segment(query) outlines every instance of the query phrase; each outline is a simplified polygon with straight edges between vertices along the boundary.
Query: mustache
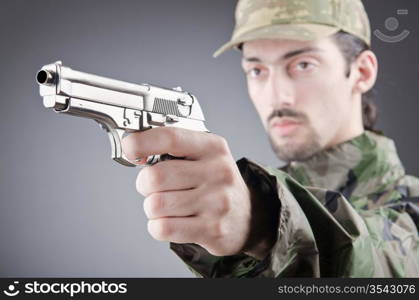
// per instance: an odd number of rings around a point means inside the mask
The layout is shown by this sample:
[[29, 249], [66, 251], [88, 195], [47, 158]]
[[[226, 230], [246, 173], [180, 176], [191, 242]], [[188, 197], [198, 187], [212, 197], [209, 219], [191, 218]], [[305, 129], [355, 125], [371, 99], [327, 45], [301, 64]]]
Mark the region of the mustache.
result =
[[306, 120], [306, 116], [303, 114], [291, 109], [285, 108], [284, 109], [274, 110], [268, 117], [268, 124], [273, 118], [278, 117], [291, 117], [297, 120], [298, 121], [302, 121]]

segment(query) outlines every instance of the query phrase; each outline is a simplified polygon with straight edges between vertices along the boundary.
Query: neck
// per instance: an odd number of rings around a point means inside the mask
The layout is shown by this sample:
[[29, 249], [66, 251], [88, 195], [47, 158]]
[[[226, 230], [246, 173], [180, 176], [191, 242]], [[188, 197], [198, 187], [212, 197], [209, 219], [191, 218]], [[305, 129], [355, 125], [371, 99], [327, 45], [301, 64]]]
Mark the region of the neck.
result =
[[357, 104], [351, 106], [352, 111], [348, 111], [347, 118], [343, 120], [339, 129], [334, 138], [329, 142], [325, 148], [327, 149], [352, 139], [364, 133], [364, 130], [362, 116], [362, 106], [361, 97], [362, 96], [358, 95], [357, 99], [352, 99], [350, 100]]

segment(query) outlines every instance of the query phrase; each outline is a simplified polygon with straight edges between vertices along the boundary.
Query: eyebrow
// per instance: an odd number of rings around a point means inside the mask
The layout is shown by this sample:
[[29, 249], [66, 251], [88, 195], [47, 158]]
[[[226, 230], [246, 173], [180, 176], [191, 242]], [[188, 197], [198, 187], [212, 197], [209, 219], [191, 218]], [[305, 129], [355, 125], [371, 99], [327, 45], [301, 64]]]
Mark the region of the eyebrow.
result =
[[[315, 47], [307, 47], [300, 49], [291, 51], [285, 54], [279, 58], [279, 61], [283, 61], [293, 57], [304, 53], [313, 52], [318, 52], [323, 51], [322, 49]], [[262, 60], [260, 58], [256, 57], [243, 57], [243, 60], [247, 62], [262, 62]]]

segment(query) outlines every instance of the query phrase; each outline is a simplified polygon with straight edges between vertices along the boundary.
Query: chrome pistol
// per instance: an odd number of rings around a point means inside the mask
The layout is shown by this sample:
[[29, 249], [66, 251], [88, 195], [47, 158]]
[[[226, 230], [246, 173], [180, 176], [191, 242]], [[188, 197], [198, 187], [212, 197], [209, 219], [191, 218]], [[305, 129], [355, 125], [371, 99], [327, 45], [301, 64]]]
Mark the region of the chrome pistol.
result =
[[[176, 127], [198, 131], [207, 132], [204, 116], [198, 100], [191, 93], [184, 91], [179, 87], [173, 89], [160, 87], [148, 84], [136, 84], [77, 71], [62, 65], [61, 60], [57, 62], [43, 66], [35, 77], [40, 87], [40, 94], [43, 98], [43, 104], [46, 108], [50, 108], [59, 113], [93, 119], [108, 133], [112, 149], [112, 158], [119, 163], [126, 166], [137, 166], [126, 158], [122, 151], [121, 142], [124, 134], [137, 131], [143, 131], [151, 128], [165, 126]], [[167, 154], [156, 154], [147, 157], [146, 164], [152, 164], [171, 157]]]

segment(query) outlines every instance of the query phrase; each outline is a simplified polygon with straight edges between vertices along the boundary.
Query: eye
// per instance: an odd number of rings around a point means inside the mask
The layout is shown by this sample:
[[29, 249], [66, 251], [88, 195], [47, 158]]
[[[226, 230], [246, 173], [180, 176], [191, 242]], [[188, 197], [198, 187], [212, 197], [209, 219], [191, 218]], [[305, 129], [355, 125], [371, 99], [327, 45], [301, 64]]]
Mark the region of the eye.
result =
[[296, 62], [290, 64], [288, 68], [288, 72], [292, 75], [296, 76], [299, 75], [308, 75], [315, 71], [318, 66], [317, 62], [311, 60], [303, 59], [305, 60], [299, 59], [301, 60], [295, 61]]
[[255, 67], [250, 69], [246, 72], [249, 77], [255, 78], [259, 76], [261, 74], [262, 70], [259, 68]]
[[296, 67], [297, 70], [306, 70], [314, 66], [310, 63], [305, 61], [298, 63]]

